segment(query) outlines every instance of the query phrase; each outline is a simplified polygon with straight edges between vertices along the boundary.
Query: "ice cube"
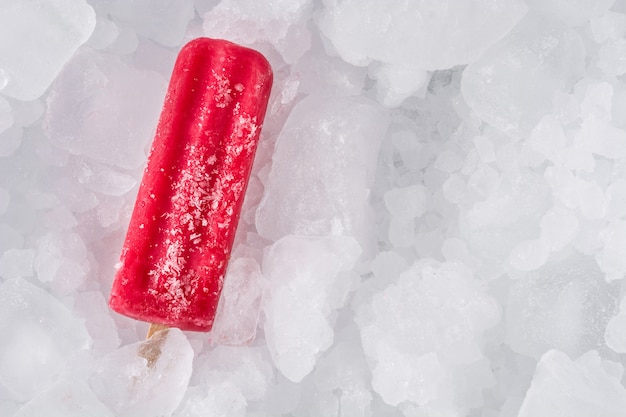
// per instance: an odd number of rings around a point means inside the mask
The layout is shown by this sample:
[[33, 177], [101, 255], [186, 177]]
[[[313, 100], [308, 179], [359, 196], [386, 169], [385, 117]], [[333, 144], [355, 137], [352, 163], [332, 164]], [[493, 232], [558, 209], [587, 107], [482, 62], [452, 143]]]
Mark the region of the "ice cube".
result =
[[13, 118], [13, 112], [10, 103], [4, 98], [0, 97], [0, 133], [5, 131], [12, 126], [14, 121]]
[[74, 307], [76, 311], [84, 320], [85, 326], [93, 341], [92, 350], [97, 355], [108, 353], [119, 347], [120, 341], [115, 323], [111, 315], [111, 311], [103, 295], [100, 291], [86, 291], [75, 295]]
[[561, 27], [529, 14], [515, 29], [464, 70], [461, 85], [462, 94], [469, 107], [481, 118], [493, 126], [509, 134], [518, 135], [528, 133], [543, 116], [551, 111], [553, 94], [566, 91], [585, 73], [585, 51], [581, 37], [573, 30]]
[[613, 88], [608, 82], [596, 82], [587, 86], [587, 90], [584, 98], [580, 105], [581, 112], [581, 116], [584, 120], [589, 117], [594, 117], [605, 120], [611, 120], [611, 116], [613, 92]]
[[362, 98], [326, 98], [312, 95], [298, 103], [291, 113], [276, 143], [272, 168], [266, 183], [266, 191], [257, 211], [256, 224], [259, 235], [274, 240], [289, 234], [313, 236], [336, 235], [356, 235], [362, 243], [370, 240], [372, 230], [369, 225], [371, 214], [368, 208], [369, 191], [373, 184], [376, 162], [380, 145], [388, 123], [387, 115], [375, 102]]
[[624, 297], [621, 302], [619, 312], [609, 320], [605, 333], [605, 340], [608, 347], [619, 353], [626, 353], [626, 302]]
[[626, 274], [626, 258], [623, 252], [626, 242], [626, 222], [621, 220], [608, 224], [602, 234], [602, 240], [603, 246], [596, 256], [596, 258], [601, 269], [606, 275], [608, 281], [619, 279], [623, 279]]
[[593, 258], [575, 253], [564, 259], [551, 261], [538, 270], [520, 277], [510, 288], [506, 305], [506, 332], [505, 341], [515, 352], [537, 358], [550, 349], [559, 349], [572, 356], [577, 356], [590, 349], [598, 348], [603, 344], [605, 327], [617, 306], [617, 297], [616, 288], [606, 283]]
[[20, 146], [22, 141], [23, 129], [19, 126], [13, 125], [6, 130], [0, 134], [0, 157], [4, 157], [12, 155]]
[[486, 294], [482, 286], [472, 275], [470, 271], [457, 262], [442, 263], [431, 260], [424, 260], [415, 263], [394, 282], [382, 291], [373, 295], [371, 301], [358, 307], [357, 318], [364, 350], [373, 373], [372, 385], [388, 404], [395, 405], [408, 401], [417, 404], [425, 404], [450, 395], [456, 385], [450, 383], [448, 378], [467, 371], [466, 365], [472, 364], [481, 359], [480, 344], [485, 330], [496, 324], [499, 319], [499, 310], [495, 300]]
[[429, 77], [428, 72], [418, 67], [406, 66], [400, 63], [393, 65], [386, 64], [376, 67], [372, 71], [372, 77], [377, 80], [377, 100], [388, 107], [395, 107], [400, 105], [403, 101], [414, 93], [426, 86]]
[[617, 179], [610, 183], [606, 189], [607, 207], [607, 212], [609, 219], [614, 220], [626, 215], [626, 179]]
[[33, 262], [35, 254], [32, 249], [8, 249], [0, 258], [0, 276], [7, 279], [19, 277], [29, 277], [33, 275]]
[[532, 240], [527, 240], [522, 242], [512, 249], [509, 259], [510, 264], [516, 269], [522, 271], [531, 271], [539, 268], [544, 265], [548, 258], [550, 253], [550, 249], [541, 239], [534, 239]]
[[204, 15], [203, 29], [206, 36], [230, 39], [238, 43], [249, 44], [268, 42], [274, 45], [286, 63], [294, 63], [309, 49], [311, 41], [306, 19], [312, 7], [312, 0], [278, 0], [264, 3], [252, 2], [240, 2], [236, 0], [223, 0]]
[[193, 351], [185, 335], [179, 329], [173, 328], [157, 332], [148, 340], [124, 346], [110, 353], [97, 362], [95, 371], [89, 380], [90, 386], [100, 400], [112, 410], [116, 416], [135, 416], [158, 417], [171, 415], [180, 403], [186, 390], [192, 371]]
[[110, 409], [101, 402], [84, 382], [76, 380], [61, 379], [45, 390], [41, 392], [35, 397], [21, 408], [13, 417], [49, 416], [52, 417], [82, 417], [87, 416], [110, 417], [114, 416]]
[[542, 118], [532, 131], [529, 142], [531, 149], [545, 157], [554, 161], [566, 144], [566, 139], [565, 134], [561, 125], [555, 118], [549, 115]]
[[556, 205], [545, 213], [541, 220], [541, 239], [543, 243], [553, 251], [557, 251], [565, 247], [577, 234], [579, 227], [579, 223], [577, 218], [570, 210]]
[[383, 3], [372, 1], [364, 2], [352, 0], [339, 2], [328, 2], [319, 21], [320, 29], [343, 59], [355, 65], [367, 65], [374, 60], [389, 65], [408, 65], [413, 68], [431, 70], [447, 68], [472, 61], [486, 48], [509, 31], [526, 12], [526, 6], [521, 1], [509, 0], [496, 4], [485, 1], [479, 1], [471, 5], [453, 2], [412, 3], [399, 0]]
[[575, 138], [575, 143], [583, 149], [609, 159], [614, 159], [626, 157], [626, 131], [617, 128], [611, 125], [608, 121], [600, 119], [594, 116], [591, 116], [583, 120], [582, 125]]
[[[153, 135], [166, 87], [165, 80], [156, 72], [139, 70], [123, 63], [112, 54], [104, 54], [91, 51], [81, 51], [67, 65], [54, 83], [45, 116], [44, 128], [50, 141], [58, 147], [77, 155], [83, 155], [101, 163], [126, 169], [138, 168], [145, 163], [146, 145]], [[128, 189], [131, 180], [119, 173], [100, 168], [96, 170], [95, 186], [100, 190], [119, 195]]]
[[605, 73], [609, 76], [619, 76], [626, 73], [626, 64], [622, 58], [626, 52], [626, 39], [621, 38], [616, 40], [607, 42], [600, 48], [597, 66]]
[[610, 39], [613, 40], [618, 39], [624, 36], [626, 31], [626, 14], [609, 11], [597, 17], [592, 18], [590, 21], [590, 27], [594, 40], [598, 43], [603, 43]]
[[5, 223], [0, 223], [0, 253], [2, 253], [9, 249], [14, 248], [22, 248], [24, 243], [24, 237], [21, 232], [12, 227]]
[[394, 188], [386, 192], [384, 196], [385, 205], [390, 212], [392, 216], [396, 216], [403, 219], [410, 219], [421, 216], [427, 209], [431, 194], [429, 190], [422, 184], [415, 184], [410, 186], [398, 188]]
[[165, 46], [173, 47], [179, 45], [182, 41], [189, 23], [194, 17], [193, 0], [160, 0], [156, 2], [149, 0], [135, 0], [131, 2], [123, 0], [114, 0], [108, 4], [108, 12], [115, 20], [120, 22], [124, 25], [132, 28], [139, 34], [155, 41]]
[[626, 391], [617, 378], [606, 371], [600, 357], [596, 351], [589, 351], [574, 361], [561, 351], [551, 350], [544, 354], [539, 362], [530, 388], [527, 393], [518, 415], [520, 417], [560, 416], [577, 417], [587, 417], [593, 415], [611, 417], [623, 416], [626, 405]]
[[582, 25], [590, 19], [601, 15], [609, 9], [613, 4], [615, 0], [577, 0], [573, 2], [566, 0], [528, 0], [528, 5], [531, 10], [544, 13], [560, 20], [567, 25], [576, 26]]
[[90, 269], [90, 265], [87, 259], [87, 250], [81, 237], [75, 233], [56, 233], [50, 232], [41, 237], [38, 242], [37, 253], [35, 259], [35, 270], [40, 281], [44, 283], [48, 283], [59, 293], [64, 295], [73, 291], [81, 285], [85, 279], [87, 273]]
[[235, 347], [220, 346], [200, 356], [194, 364], [194, 375], [191, 385], [204, 386], [211, 390], [213, 386], [218, 386], [222, 383], [227, 382], [237, 389], [246, 401], [256, 401], [264, 399], [270, 384], [275, 377], [270, 358], [266, 349], [254, 347]]
[[90, 190], [113, 196], [122, 196], [131, 190], [137, 183], [137, 179], [133, 177], [112, 169], [104, 165], [83, 163], [77, 169], [77, 179], [79, 183], [84, 185]]
[[263, 273], [270, 282], [270, 290], [263, 302], [263, 310], [266, 318], [264, 328], [267, 344], [275, 364], [285, 377], [294, 382], [299, 382], [312, 371], [319, 355], [331, 346], [333, 339], [333, 331], [330, 320], [331, 313], [344, 306], [346, 295], [352, 283], [345, 272], [351, 269], [361, 253], [361, 248], [353, 238], [335, 236], [335, 237], [316, 238], [295, 236], [286, 236], [273, 244], [265, 254], [263, 262]]
[[16, 278], [0, 283], [0, 332], [3, 336], [0, 346], [0, 381], [19, 401], [26, 401], [47, 387], [58, 374], [63, 371], [77, 352], [90, 346], [91, 340], [82, 322], [76, 317], [58, 300], [43, 290], [21, 278]]
[[185, 397], [182, 401], [180, 406], [173, 417], [201, 417], [205, 416], [226, 417], [246, 417], [247, 402], [236, 386], [229, 382], [221, 382], [210, 386], [206, 386], [192, 387], [185, 393]]
[[260, 267], [253, 258], [238, 258], [231, 261], [228, 268], [213, 327], [208, 336], [211, 341], [218, 344], [239, 345], [251, 342], [255, 337], [261, 306], [261, 302], [267, 283], [261, 274]]
[[83, 0], [56, 0], [43, 2], [36, 0], [5, 0], [0, 15], [0, 57], [0, 72], [6, 79], [6, 85], [0, 91], [7, 96], [22, 100], [32, 100], [41, 96], [74, 53], [90, 36], [95, 26], [95, 14], [93, 8]]

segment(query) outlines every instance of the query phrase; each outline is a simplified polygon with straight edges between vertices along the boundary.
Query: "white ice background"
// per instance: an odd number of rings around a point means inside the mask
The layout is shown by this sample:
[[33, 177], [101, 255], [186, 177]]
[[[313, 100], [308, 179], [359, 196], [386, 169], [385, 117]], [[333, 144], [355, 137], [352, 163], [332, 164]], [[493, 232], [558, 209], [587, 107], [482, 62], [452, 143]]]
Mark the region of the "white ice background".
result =
[[[0, 5], [0, 416], [111, 416], [482, 417], [626, 417], [626, 302], [624, 278], [626, 271], [626, 0], [1, 0]], [[175, 56], [183, 43], [200, 36], [228, 39], [262, 51], [274, 67], [275, 81], [214, 331], [207, 333], [170, 331], [154, 364], [143, 353], [152, 346], [143, 340], [148, 325], [113, 313], [106, 305], [112, 279]]]

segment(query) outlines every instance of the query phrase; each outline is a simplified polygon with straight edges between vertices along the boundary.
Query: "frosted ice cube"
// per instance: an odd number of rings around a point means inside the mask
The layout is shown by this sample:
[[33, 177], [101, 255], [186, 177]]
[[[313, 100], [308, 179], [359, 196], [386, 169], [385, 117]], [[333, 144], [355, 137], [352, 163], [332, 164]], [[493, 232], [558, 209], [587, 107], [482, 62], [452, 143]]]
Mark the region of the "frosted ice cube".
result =
[[509, 259], [510, 264], [516, 269], [520, 271], [531, 271], [540, 268], [547, 260], [550, 254], [550, 248], [540, 239], [535, 239], [522, 242], [512, 249]]
[[212, 342], [220, 344], [239, 345], [251, 342], [255, 337], [261, 306], [261, 302], [265, 288], [267, 284], [261, 273], [259, 266], [253, 258], [237, 258], [230, 262], [228, 269], [217, 310], [213, 327], [208, 336]]
[[602, 237], [603, 247], [596, 256], [596, 258], [601, 269], [606, 275], [608, 281], [619, 279], [623, 279], [626, 274], [626, 258], [623, 251], [626, 244], [626, 222], [621, 220], [608, 225], [603, 232]]
[[106, 195], [117, 196], [122, 196], [131, 190], [137, 183], [137, 179], [133, 177], [103, 165], [83, 163], [77, 169], [77, 179], [79, 183], [85, 185], [88, 189], [102, 193]]
[[431, 195], [430, 191], [426, 187], [421, 184], [415, 184], [410, 186], [398, 188], [394, 188], [386, 192], [384, 196], [385, 205], [390, 212], [392, 216], [396, 216], [405, 219], [409, 219], [421, 216], [426, 211]]
[[455, 2], [413, 3], [397, 0], [386, 3], [351, 1], [328, 2], [319, 21], [319, 26], [323, 34], [329, 38], [339, 55], [346, 61], [356, 65], [367, 65], [373, 60], [392, 65], [409, 65], [414, 68], [430, 70], [447, 68], [472, 61], [487, 47], [508, 32], [526, 12], [525, 4], [516, 0], [507, 0], [496, 4], [486, 1], [478, 1], [471, 5]]
[[24, 243], [24, 237], [21, 232], [12, 227], [5, 223], [0, 223], [0, 253], [2, 253], [9, 249], [14, 248], [22, 248]]
[[601, 15], [609, 9], [613, 4], [615, 0], [578, 0], [574, 1], [562, 0], [527, 0], [530, 10], [537, 11], [549, 15], [553, 18], [557, 18], [567, 25], [576, 26], [582, 25], [590, 19]]
[[600, 415], [608, 417], [615, 417], [622, 416], [626, 407], [626, 391], [617, 378], [606, 371], [600, 357], [596, 351], [589, 351], [574, 361], [565, 354], [557, 350], [550, 350], [543, 355], [537, 366], [531, 386], [527, 393], [518, 415], [520, 417], [558, 416], [579, 417], [586, 417], [594, 415]]
[[369, 374], [363, 353], [358, 340], [358, 334], [353, 341], [350, 334], [350, 340], [344, 340], [334, 345], [328, 353], [317, 363], [314, 375], [315, 384], [322, 393], [329, 393], [340, 400], [336, 404], [339, 417], [368, 417], [372, 415], [371, 405], [373, 398], [369, 384]]
[[565, 247], [577, 234], [579, 227], [579, 223], [577, 218], [571, 211], [559, 206], [556, 206], [547, 211], [541, 220], [541, 239], [543, 243], [553, 251], [557, 251]]
[[575, 143], [582, 148], [586, 150], [607, 158], [612, 159], [622, 158], [626, 157], [626, 131], [613, 127], [608, 121], [591, 116], [583, 120], [582, 126], [575, 138]]
[[471, 250], [476, 256], [492, 260], [499, 265], [506, 259], [517, 245], [526, 240], [535, 239], [539, 234], [539, 220], [548, 208], [552, 193], [545, 179], [528, 170], [506, 170], [497, 183], [497, 188], [483, 200], [477, 202], [470, 208], [462, 213], [460, 225], [461, 231], [461, 238], [465, 240]]
[[72, 212], [64, 205], [60, 205], [50, 210], [46, 211], [42, 218], [45, 225], [49, 230], [54, 231], [60, 231], [72, 229], [78, 225], [78, 221]]
[[90, 269], [90, 265], [87, 259], [87, 250], [82, 239], [78, 234], [72, 233], [54, 233], [50, 232], [40, 238], [38, 242], [37, 250], [37, 254], [35, 258], [35, 270], [40, 281], [46, 283], [50, 283], [55, 290], [62, 294], [68, 294], [80, 286], [83, 282], [87, 273]]
[[376, 67], [371, 72], [372, 77], [377, 80], [377, 100], [386, 106], [393, 107], [400, 105], [403, 101], [414, 93], [426, 86], [429, 77], [427, 72], [419, 67], [405, 66], [399, 63], [395, 65], [383, 65]]
[[0, 134], [0, 157], [4, 157], [12, 155], [20, 146], [22, 141], [23, 129], [19, 126], [14, 125], [9, 128]]
[[84, 0], [58, 0], [42, 2], [37, 0], [6, 0], [3, 4], [3, 9], [0, 15], [0, 71], [7, 80], [6, 86], [0, 90], [7, 96], [23, 100], [32, 100], [41, 96], [74, 53], [90, 36], [95, 26], [95, 12]]
[[605, 196], [603, 190], [597, 183], [590, 181], [581, 181], [579, 189], [580, 207], [583, 216], [589, 219], [601, 219], [605, 216], [606, 210]]
[[0, 276], [7, 279], [19, 277], [29, 277], [33, 275], [33, 262], [35, 254], [32, 249], [9, 249], [0, 256]]
[[585, 50], [580, 36], [573, 30], [549, 24], [547, 21], [528, 15], [515, 29], [464, 70], [461, 85], [462, 94], [469, 107], [481, 118], [493, 126], [507, 133], [516, 135], [530, 131], [541, 118], [551, 110], [553, 95], [557, 92], [569, 90], [575, 82], [585, 73]]
[[626, 14], [607, 11], [607, 12], [597, 17], [592, 18], [590, 21], [590, 27], [594, 40], [598, 43], [603, 43], [610, 39], [612, 40], [622, 38], [626, 33]]
[[622, 299], [618, 314], [611, 318], [607, 325], [605, 333], [605, 340], [608, 347], [619, 353], [626, 353], [626, 303], [625, 299]]
[[469, 250], [465, 241], [457, 238], [448, 238], [443, 242], [442, 249], [442, 253], [447, 261], [452, 261], [456, 260], [462, 262], [466, 266], [470, 268], [475, 268], [479, 262]]
[[603, 280], [603, 275], [592, 258], [576, 253], [564, 259], [550, 262], [541, 268], [518, 279], [510, 288], [506, 305], [505, 327], [506, 331], [505, 341], [515, 352], [537, 358], [550, 349], [557, 348], [572, 356], [579, 355], [589, 349], [597, 348], [603, 344], [604, 330], [616, 307], [617, 301], [616, 288], [609, 285]]
[[265, 254], [263, 262], [263, 272], [270, 282], [270, 290], [263, 302], [263, 308], [266, 318], [264, 326], [266, 340], [276, 367], [291, 381], [298, 382], [312, 371], [319, 355], [331, 345], [333, 340], [333, 331], [330, 321], [331, 314], [339, 308], [343, 307], [351, 282], [344, 272], [350, 270], [361, 253], [361, 248], [354, 239], [346, 237], [311, 238], [295, 236], [286, 236], [273, 244]]
[[[136, 168], [145, 164], [145, 147], [153, 135], [166, 87], [164, 79], [156, 72], [139, 70], [123, 63], [112, 54], [101, 54], [91, 51], [82, 51], [71, 60], [54, 83], [46, 112], [44, 127], [49, 140], [55, 145], [76, 155], [83, 155], [102, 163], [126, 169]], [[129, 179], [121, 174], [96, 168], [95, 186], [109, 193], [119, 194], [128, 188]]]
[[395, 247], [400, 248], [409, 247], [415, 243], [416, 233], [415, 220], [399, 217], [393, 217], [389, 224], [389, 230], [388, 234], [389, 242]]
[[95, 49], [103, 49], [111, 45], [119, 35], [120, 29], [108, 16], [104, 17], [98, 13], [96, 17], [96, 23], [93, 34], [88, 40], [87, 45]]
[[497, 188], [500, 176], [497, 170], [486, 164], [485, 164], [478, 167], [467, 180], [467, 189], [478, 192], [483, 198], [487, 197], [493, 193]]
[[10, 195], [8, 191], [4, 188], [0, 186], [0, 215], [4, 214], [6, 211], [9, 205], [10, 201]]
[[611, 120], [611, 116], [613, 92], [613, 88], [608, 82], [599, 82], [588, 85], [584, 100], [580, 103], [581, 117], [585, 119], [592, 116], [600, 119]]
[[191, 385], [206, 386], [210, 390], [224, 382], [230, 383], [232, 387], [236, 387], [240, 394], [248, 401], [255, 401], [262, 400], [265, 396], [269, 386], [275, 376], [267, 350], [263, 348], [255, 348], [219, 346], [199, 357], [194, 364], [194, 375]]
[[288, 234], [315, 236], [350, 234], [358, 236], [361, 242], [368, 241], [372, 231], [370, 227], [371, 215], [368, 206], [369, 191], [372, 186], [380, 144], [387, 127], [388, 119], [386, 114], [375, 102], [362, 98], [325, 98], [312, 95], [299, 102], [290, 115], [277, 141], [271, 171], [267, 180], [265, 194], [256, 213], [256, 224], [259, 234], [266, 238], [275, 240]]
[[250, 44], [267, 42], [272, 44], [281, 55], [284, 61], [291, 64], [295, 62], [309, 49], [311, 41], [306, 19], [311, 10], [312, 4], [311, 0], [278, 0], [264, 3], [254, 2], [242, 2], [235, 0], [223, 0], [204, 15], [203, 29], [205, 36], [229, 39], [242, 44]]
[[295, 64], [294, 69], [297, 73], [293, 75], [285, 89], [285, 99], [280, 100], [284, 104], [294, 99], [297, 93], [301, 93], [310, 94], [310, 93], [325, 94], [331, 96], [352, 96], [360, 94], [363, 88], [368, 71], [364, 68], [355, 67], [336, 57], [327, 56], [316, 53], [307, 53]]
[[379, 279], [383, 281], [389, 281], [395, 278], [408, 267], [408, 263], [402, 256], [395, 252], [389, 251], [382, 251], [377, 254], [370, 267], [374, 275]]
[[495, 161], [496, 156], [495, 154], [493, 141], [489, 138], [484, 136], [477, 136], [472, 140], [475, 146], [479, 153], [481, 160], [485, 163], [489, 163]]
[[610, 183], [606, 189], [607, 207], [607, 214], [610, 219], [617, 219], [622, 216], [626, 215], [626, 179], [618, 179], [615, 181]]
[[485, 330], [496, 324], [499, 319], [499, 310], [495, 300], [486, 294], [484, 288], [472, 275], [470, 271], [456, 262], [441, 263], [431, 260], [423, 260], [415, 263], [394, 282], [358, 309], [357, 320], [365, 353], [371, 360], [370, 364], [373, 374], [372, 385], [387, 403], [394, 405], [406, 401], [422, 404], [445, 397], [455, 385], [440, 383], [456, 372], [463, 374], [468, 370], [464, 367], [481, 359], [482, 355], [479, 345]]
[[546, 158], [554, 160], [564, 147], [566, 143], [565, 134], [561, 125], [553, 116], [549, 115], [543, 117], [535, 127], [532, 132], [530, 137], [529, 144], [532, 149]]
[[621, 38], [616, 40], [607, 42], [601, 47], [597, 64], [599, 68], [603, 70], [608, 76], [619, 76], [626, 73], [626, 64], [622, 58], [626, 52], [626, 39]]
[[355, 65], [364, 66], [374, 62], [373, 76], [378, 79], [378, 97], [386, 105], [395, 106], [424, 86], [427, 78], [424, 70], [442, 69], [470, 62], [497, 39], [506, 34], [526, 12], [526, 5], [516, 0], [510, 0], [496, 4], [480, 1], [470, 7], [456, 3], [443, 3], [431, 4], [396, 1], [383, 3], [373, 2], [364, 3], [353, 0], [338, 2], [329, 2], [318, 22], [321, 31], [331, 42], [335, 50], [344, 60]]
[[160, 0], [156, 2], [149, 0], [135, 0], [131, 2], [123, 0], [113, 0], [108, 6], [108, 11], [112, 17], [126, 26], [131, 27], [139, 34], [168, 47], [178, 46], [182, 42], [189, 23], [194, 17], [193, 0]]
[[219, 417], [246, 417], [247, 402], [237, 387], [228, 382], [221, 382], [210, 386], [192, 387], [185, 393], [185, 397], [173, 417], [201, 417], [209, 415]]
[[420, 356], [407, 354], [388, 348], [381, 343], [379, 347], [379, 356], [387, 358], [396, 357], [393, 361], [386, 360], [378, 364], [372, 371], [372, 385], [375, 391], [379, 393], [387, 404], [397, 406], [400, 402], [409, 401], [421, 405], [437, 399], [439, 395], [439, 384], [443, 383], [446, 376], [446, 368], [439, 361], [436, 353], [430, 352]]
[[44, 113], [45, 107], [41, 100], [23, 101], [14, 100], [11, 104], [13, 111], [14, 121], [16, 125], [24, 127], [32, 125], [42, 117]]
[[45, 390], [41, 392], [35, 397], [21, 408], [13, 417], [49, 416], [52, 417], [82, 417], [86, 416], [113, 417], [113, 413], [101, 402], [84, 382], [76, 380], [61, 379]]
[[107, 353], [119, 347], [120, 341], [115, 323], [111, 315], [111, 311], [103, 295], [100, 291], [86, 291], [75, 295], [74, 307], [76, 311], [84, 320], [85, 326], [93, 341], [92, 348], [93, 352], [97, 355]]
[[463, 176], [455, 173], [449, 176], [442, 185], [442, 194], [445, 199], [453, 203], [458, 205], [462, 205], [466, 202], [468, 197], [467, 186], [466, 182]]
[[91, 387], [101, 401], [111, 409], [118, 416], [135, 416], [158, 417], [171, 415], [181, 402], [192, 373], [193, 350], [184, 334], [179, 329], [173, 328], [155, 333], [150, 339], [122, 347], [110, 353], [98, 362], [94, 373], [89, 381]]
[[90, 338], [82, 322], [77, 318], [60, 302], [48, 293], [20, 278], [16, 278], [0, 283], [0, 332], [3, 336], [0, 346], [0, 381], [19, 401], [26, 401], [48, 386], [59, 373], [64, 370], [71, 359], [78, 351], [89, 348]]
[[14, 121], [13, 118], [13, 114], [11, 106], [9, 102], [5, 99], [0, 96], [0, 134], [12, 126]]

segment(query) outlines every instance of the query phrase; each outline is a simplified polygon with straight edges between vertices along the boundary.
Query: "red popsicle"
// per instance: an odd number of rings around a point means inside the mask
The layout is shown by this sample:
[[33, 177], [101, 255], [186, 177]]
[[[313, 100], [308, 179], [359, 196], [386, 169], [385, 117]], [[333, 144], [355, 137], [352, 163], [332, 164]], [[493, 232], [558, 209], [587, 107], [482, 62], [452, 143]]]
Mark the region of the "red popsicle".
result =
[[115, 277], [109, 303], [115, 311], [137, 319], [187, 330], [207, 331], [211, 329], [236, 230], [272, 83], [272, 70], [266, 59], [259, 52], [222, 40], [198, 38], [185, 45], [177, 58], [121, 255], [120, 266]]

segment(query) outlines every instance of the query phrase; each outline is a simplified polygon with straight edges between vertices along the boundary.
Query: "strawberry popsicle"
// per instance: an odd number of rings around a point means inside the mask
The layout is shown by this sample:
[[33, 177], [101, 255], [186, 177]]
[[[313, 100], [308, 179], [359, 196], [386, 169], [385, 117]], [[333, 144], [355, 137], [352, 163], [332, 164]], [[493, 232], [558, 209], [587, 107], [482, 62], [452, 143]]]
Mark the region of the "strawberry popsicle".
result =
[[272, 71], [266, 59], [259, 52], [222, 40], [199, 38], [187, 43], [178, 55], [120, 258], [120, 265], [113, 283], [109, 304], [117, 312], [140, 320], [179, 328], [184, 330], [207, 331], [211, 329], [237, 225], [272, 84]]

